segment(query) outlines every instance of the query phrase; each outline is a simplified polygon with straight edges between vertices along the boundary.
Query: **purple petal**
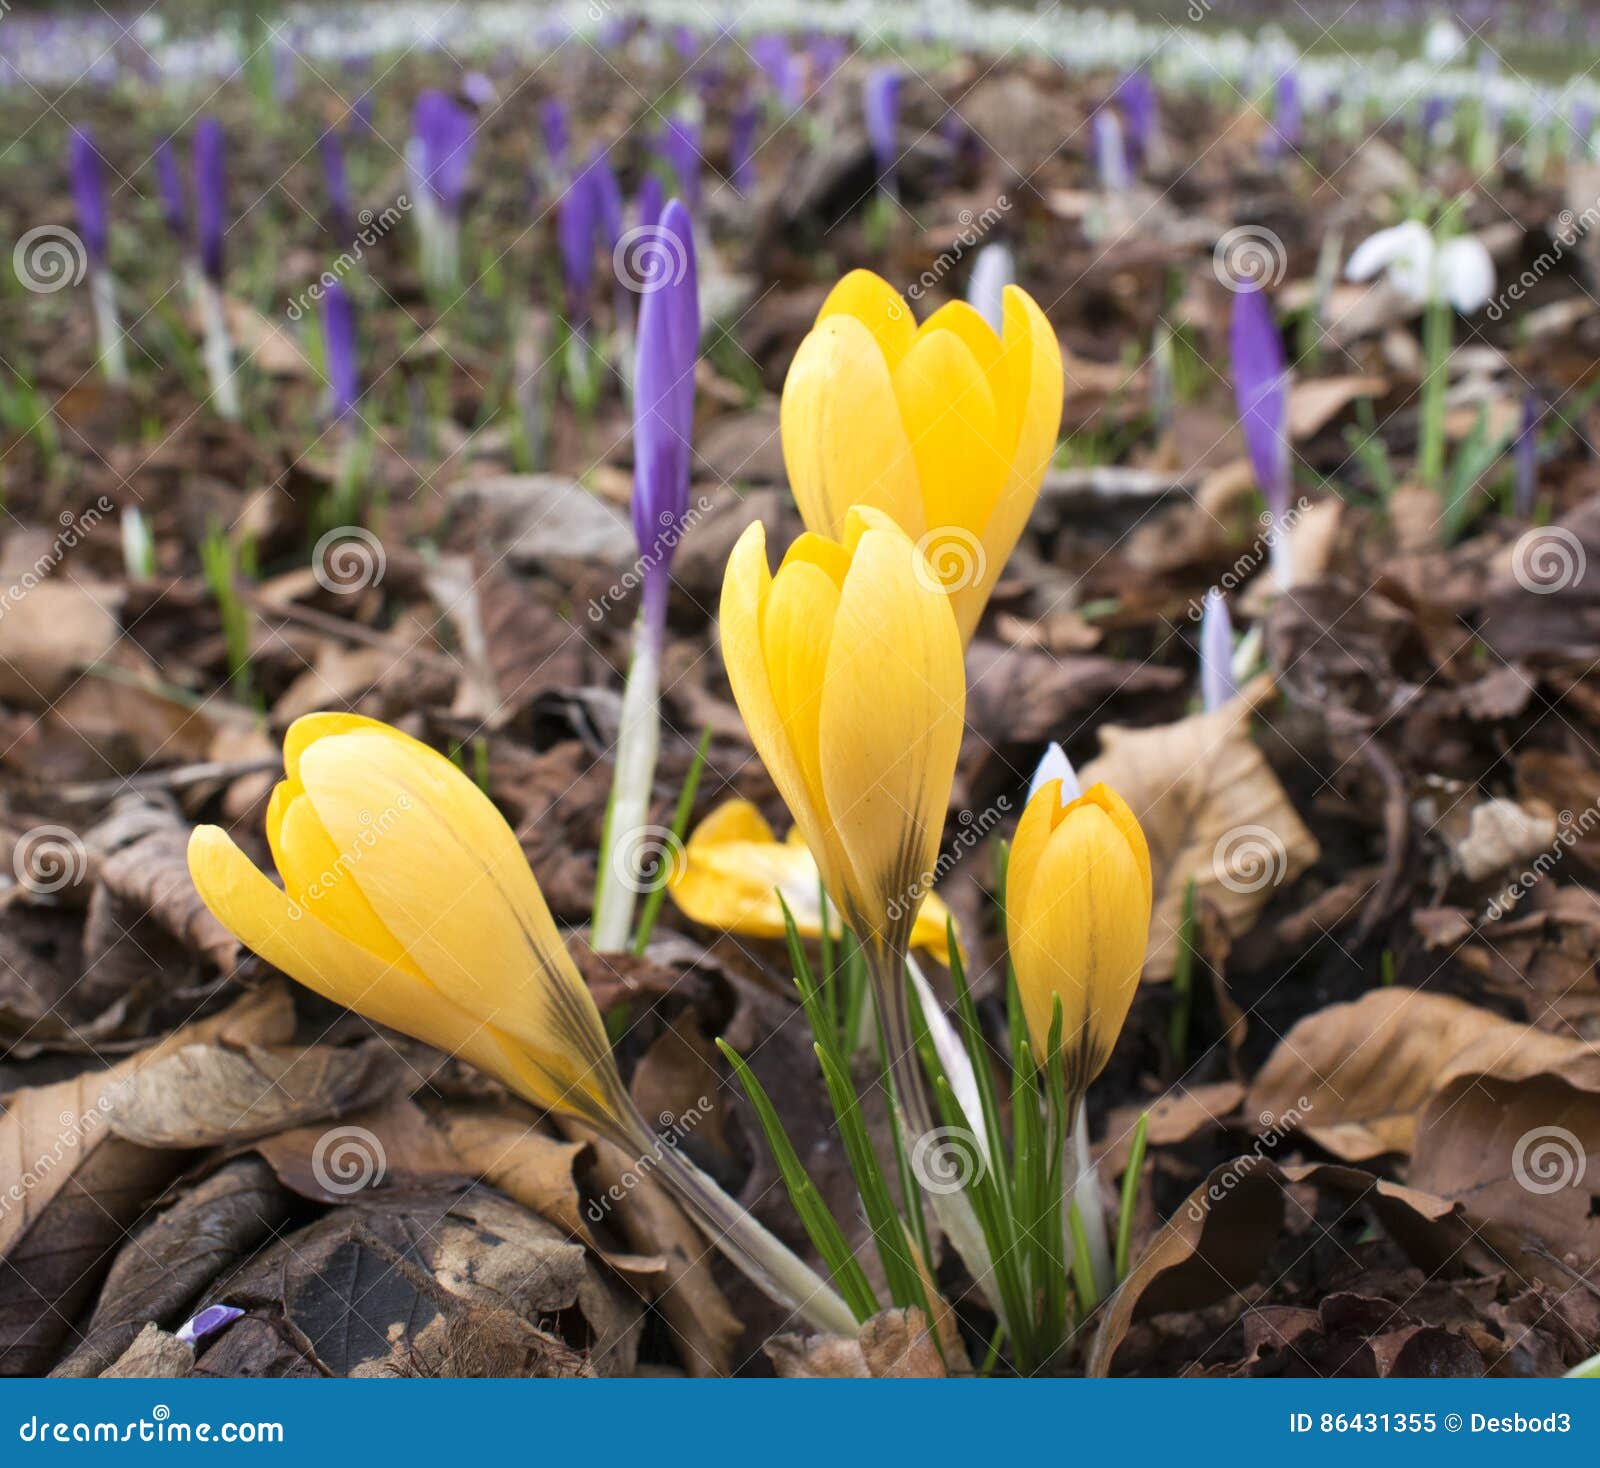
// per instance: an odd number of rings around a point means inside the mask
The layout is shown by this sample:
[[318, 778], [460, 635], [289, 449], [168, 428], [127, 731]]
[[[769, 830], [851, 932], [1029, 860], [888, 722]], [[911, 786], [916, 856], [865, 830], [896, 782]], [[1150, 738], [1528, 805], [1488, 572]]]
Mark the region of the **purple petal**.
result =
[[197, 123], [193, 144], [193, 174], [197, 239], [202, 267], [213, 282], [220, 282], [223, 272], [226, 199], [226, 179], [224, 157], [224, 134], [220, 121], [207, 116]]
[[158, 144], [154, 158], [158, 191], [161, 202], [164, 221], [169, 231], [177, 241], [187, 245], [188, 237], [187, 207], [176, 152], [170, 137], [163, 137]]
[[1230, 346], [1235, 397], [1246, 446], [1259, 487], [1274, 517], [1281, 518], [1287, 512], [1290, 487], [1290, 467], [1287, 428], [1288, 372], [1280, 337], [1265, 291], [1245, 288], [1234, 295], [1230, 328]]
[[340, 235], [347, 233], [352, 219], [352, 211], [343, 151], [338, 135], [331, 130], [324, 133], [318, 142], [328, 200], [329, 218]]
[[350, 298], [340, 283], [335, 281], [327, 286], [323, 299], [323, 319], [327, 375], [329, 384], [331, 414], [336, 419], [342, 419], [352, 412], [360, 395], [359, 373], [354, 314]]
[[901, 72], [891, 64], [873, 68], [863, 83], [863, 102], [866, 128], [880, 178], [887, 179], [893, 174], [898, 156], [897, 140], [900, 96], [903, 79]]
[[668, 571], [687, 505], [691, 466], [691, 446], [700, 327], [696, 262], [691, 217], [679, 199], [667, 203], [658, 226], [659, 236], [649, 257], [656, 273], [641, 289], [634, 383], [634, 436], [635, 470], [632, 516], [638, 545], [646, 560], [646, 603], [648, 613], [658, 621], [664, 614]]
[[100, 157], [95, 147], [91, 134], [85, 129], [73, 128], [69, 141], [69, 169], [71, 186], [76, 208], [80, 233], [89, 256], [98, 267], [105, 264], [108, 245], [108, 220]]
[[475, 126], [472, 114], [439, 89], [426, 89], [418, 96], [413, 113], [413, 132], [420, 145], [420, 168], [423, 182], [442, 208], [452, 214], [458, 213], [465, 191], [467, 173], [472, 154]]
[[246, 1313], [242, 1308], [226, 1305], [213, 1305], [205, 1308], [180, 1327], [176, 1333], [178, 1338], [193, 1347], [207, 1336], [214, 1333], [242, 1317]]
[[1213, 586], [1205, 597], [1200, 636], [1199, 654], [1203, 707], [1208, 712], [1222, 707], [1236, 696], [1237, 691], [1232, 674], [1233, 646], [1233, 630], [1226, 602], [1219, 590]]

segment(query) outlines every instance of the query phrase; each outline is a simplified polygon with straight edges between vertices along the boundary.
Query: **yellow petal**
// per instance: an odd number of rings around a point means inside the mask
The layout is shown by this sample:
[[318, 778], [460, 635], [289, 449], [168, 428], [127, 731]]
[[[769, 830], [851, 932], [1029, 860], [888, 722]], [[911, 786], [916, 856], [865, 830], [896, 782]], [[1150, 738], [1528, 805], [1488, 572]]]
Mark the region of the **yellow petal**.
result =
[[443, 756], [393, 730], [357, 729], [311, 742], [298, 755], [298, 776], [317, 817], [368, 903], [431, 984], [453, 1003], [514, 1036], [525, 1047], [568, 1060], [581, 1073], [609, 1054], [598, 1011], [572, 963], [514, 835], [486, 795]]
[[[1009, 445], [1001, 445], [994, 396], [982, 368], [961, 337], [950, 331], [941, 330], [919, 336], [894, 373], [894, 388], [919, 474], [925, 527], [935, 534], [947, 526], [969, 532], [975, 549], [1002, 490], [1010, 465]], [[918, 539], [914, 526], [895, 516], [909, 536]], [[983, 568], [969, 567], [969, 580]]]
[[1153, 901], [1153, 872], [1147, 840], [1137, 816], [1118, 793], [1102, 782], [1098, 782], [1081, 796], [1083, 800], [1094, 804], [1103, 810], [1127, 842], [1141, 873], [1143, 884], [1143, 903], [1148, 907]]
[[761, 635], [772, 696], [783, 725], [785, 737], [805, 780], [809, 805], [820, 812], [825, 806], [819, 759], [819, 735], [824, 675], [840, 589], [815, 563], [788, 560], [775, 577], [765, 599]]
[[789, 480], [804, 522], [811, 531], [838, 538], [847, 508], [854, 503], [875, 504], [910, 525], [921, 518], [921, 501], [917, 471], [884, 352], [866, 325], [850, 315], [831, 315], [819, 322], [803, 341], [785, 379], [780, 414], [782, 445]]
[[852, 509], [845, 544], [854, 544], [851, 566], [838, 606], [824, 681], [821, 724], [822, 778], [828, 812], [853, 873], [847, 916], [863, 941], [908, 930], [921, 898], [929, 890], [961, 738], [965, 691], [961, 644], [947, 597], [930, 587], [916, 563], [915, 546], [885, 517], [860, 508]]
[[983, 575], [953, 595], [964, 642], [971, 638], [994, 587], [1027, 522], [1057, 444], [1063, 405], [1063, 370], [1060, 346], [1053, 329], [1031, 297], [1013, 285], [1004, 291], [1004, 332], [1002, 342], [1004, 380], [1002, 421], [1013, 425], [1007, 447], [1009, 465], [1000, 491], [982, 531], [984, 558]]
[[1011, 401], [1002, 345], [992, 326], [966, 301], [951, 301], [940, 307], [919, 328], [918, 336], [928, 335], [941, 330], [950, 331], [965, 344], [979, 366], [994, 398], [999, 423], [998, 442], [1007, 453], [1014, 447], [1016, 439], [1015, 405]]
[[775, 833], [754, 804], [741, 798], [733, 798], [725, 801], [704, 818], [690, 835], [686, 849], [692, 855], [698, 847], [708, 852], [715, 847], [737, 843], [765, 844], [776, 841]]
[[1059, 996], [1063, 1010], [1062, 1048], [1070, 1092], [1079, 1093], [1104, 1068], [1137, 988], [1148, 941], [1149, 908], [1139, 864], [1123, 832], [1099, 804], [1082, 800], [1070, 806], [1037, 860], [1025, 891], [1017, 893], [1007, 937], [1034, 1049], [1042, 1058], [1047, 1045], [1054, 999]]
[[916, 334], [916, 326], [910, 309], [896, 290], [877, 274], [857, 268], [844, 276], [829, 293], [818, 313], [817, 323], [836, 316], [848, 316], [860, 322], [874, 337], [885, 361], [892, 369], [909, 349]]
[[1007, 858], [1005, 883], [1007, 927], [1008, 933], [1021, 921], [1023, 900], [1030, 889], [1035, 870], [1062, 813], [1059, 779], [1053, 779], [1041, 786], [1026, 803], [1014, 833]]
[[420, 981], [327, 926], [270, 881], [220, 828], [205, 825], [194, 830], [188, 848], [188, 867], [197, 890], [211, 913], [249, 948], [277, 968], [334, 1003], [359, 1012], [370, 1019], [472, 1062], [541, 1104], [549, 1104], [550, 1082], [518, 1055], [506, 1037]]

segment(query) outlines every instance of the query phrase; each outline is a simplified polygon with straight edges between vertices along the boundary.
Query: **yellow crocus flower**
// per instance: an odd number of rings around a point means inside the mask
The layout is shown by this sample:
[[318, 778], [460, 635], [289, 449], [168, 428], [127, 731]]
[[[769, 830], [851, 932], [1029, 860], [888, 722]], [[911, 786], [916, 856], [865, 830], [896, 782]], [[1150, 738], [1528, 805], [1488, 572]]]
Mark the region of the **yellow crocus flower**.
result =
[[262, 958], [330, 1000], [472, 1062], [542, 1108], [573, 1114], [616, 1137], [626, 1104], [599, 1013], [564, 944], [514, 833], [486, 795], [444, 756], [386, 724], [354, 715], [321, 712], [295, 720], [284, 739], [285, 779], [274, 788], [267, 812], [267, 838], [285, 888], [274, 885], [220, 828], [202, 825], [191, 836], [187, 860], [196, 888], [214, 915]]
[[1028, 519], [1056, 444], [1063, 407], [1063, 366], [1058, 340], [1038, 305], [1016, 286], [1006, 286], [1001, 336], [966, 302], [946, 303], [918, 328], [906, 303], [888, 283], [871, 272], [856, 269], [830, 292], [787, 374], [781, 404], [782, 444], [790, 483], [807, 529], [837, 539], [851, 504], [879, 507], [916, 541], [953, 602], [963, 642], [970, 640], [991, 592]]
[[1074, 1103], [1105, 1066], [1128, 1013], [1145, 961], [1152, 907], [1152, 872], [1147, 842], [1137, 819], [1122, 798], [1102, 783], [1063, 805], [1060, 779], [1052, 779], [1033, 795], [1019, 820], [1006, 872], [1006, 927], [1011, 960], [1035, 1056], [1044, 1064], [1055, 1003], [1059, 999], [1062, 1010], [1061, 1050], [1067, 1096]]
[[807, 531], [790, 546], [776, 575], [769, 571], [762, 522], [749, 525], [730, 555], [720, 603], [721, 640], [729, 681], [751, 738], [821, 872], [829, 897], [863, 947], [900, 1088], [917, 1134], [932, 1126], [912, 1041], [903, 963], [914, 922], [931, 886], [962, 733], [965, 697], [962, 645], [949, 599], [932, 580], [922, 555], [889, 516], [872, 508], [847, 509], [839, 541]]
[[202, 826], [191, 835], [187, 861], [196, 889], [219, 921], [268, 962], [337, 1004], [468, 1060], [541, 1108], [574, 1115], [637, 1156], [645, 1154], [729, 1257], [775, 1299], [829, 1333], [852, 1333], [855, 1319], [840, 1296], [675, 1148], [661, 1143], [633, 1105], [618, 1074], [596, 1005], [569, 955], [514, 833], [486, 795], [447, 758], [390, 726], [352, 714], [318, 713], [295, 720], [284, 739], [285, 776], [268, 802], [267, 838], [285, 887], [275, 886], [219, 827]]
[[[801, 936], [817, 940], [823, 932], [819, 869], [797, 826], [781, 842], [754, 805], [736, 797], [718, 806], [692, 832], [682, 854], [667, 877], [667, 889], [681, 911], [693, 921], [718, 930], [762, 938], [783, 938], [785, 904]], [[948, 907], [931, 893], [916, 916], [909, 942], [941, 961], [947, 960]], [[839, 916], [829, 902], [829, 934], [840, 935]]]

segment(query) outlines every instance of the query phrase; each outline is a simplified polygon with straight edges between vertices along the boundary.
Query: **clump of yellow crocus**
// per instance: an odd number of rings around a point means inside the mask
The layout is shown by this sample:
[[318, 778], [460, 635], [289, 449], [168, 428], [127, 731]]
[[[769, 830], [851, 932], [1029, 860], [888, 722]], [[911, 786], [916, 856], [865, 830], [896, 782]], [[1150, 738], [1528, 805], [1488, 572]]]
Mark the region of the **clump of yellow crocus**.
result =
[[330, 1000], [471, 1062], [540, 1108], [575, 1116], [636, 1155], [648, 1153], [731, 1259], [774, 1297], [828, 1331], [853, 1331], [853, 1315], [834, 1292], [675, 1149], [661, 1144], [636, 1110], [616, 1069], [600, 1015], [564, 944], [514, 833], [478, 785], [439, 753], [388, 725], [354, 715], [321, 712], [294, 721], [284, 740], [285, 779], [273, 791], [267, 814], [267, 838], [284, 885], [280, 890], [219, 827], [201, 826], [191, 836], [187, 862], [197, 890], [216, 918], [265, 960]]
[[857, 506], [845, 511], [839, 540], [805, 532], [791, 545], [776, 575], [769, 571], [763, 525], [748, 526], [729, 558], [720, 605], [721, 641], [730, 684], [754, 744], [817, 863], [829, 896], [864, 948], [902, 1102], [919, 1134], [932, 1126], [912, 1043], [904, 967], [909, 936], [932, 881], [962, 733], [965, 693], [962, 645], [949, 599], [930, 578], [924, 557], [887, 514]]
[[788, 475], [807, 529], [837, 539], [850, 505], [868, 505], [885, 511], [923, 549], [934, 576], [951, 596], [963, 642], [969, 641], [1001, 571], [1025, 526], [1057, 442], [1063, 404], [1063, 366], [1058, 340], [1038, 305], [1015, 285], [1004, 289], [1004, 327], [1000, 335], [968, 304], [956, 301], [940, 308], [919, 328], [901, 296], [876, 274], [856, 269], [830, 292], [786, 376], [781, 409], [782, 443]]
[[[667, 875], [667, 890], [680, 910], [693, 921], [718, 930], [765, 938], [785, 937], [785, 906], [801, 937], [816, 939], [823, 933], [819, 869], [796, 826], [781, 842], [754, 804], [737, 797], [720, 804], [691, 832], [682, 856]], [[908, 942], [942, 961], [947, 955], [949, 908], [935, 895], [929, 894], [917, 914]], [[828, 902], [828, 935], [839, 937], [841, 921]]]
[[1062, 803], [1060, 779], [1050, 779], [1032, 795], [1019, 821], [1006, 870], [1006, 929], [1011, 960], [1035, 1056], [1044, 1064], [1056, 1000], [1062, 1011], [1061, 1052], [1067, 1099], [1074, 1105], [1105, 1066], [1128, 1013], [1145, 961], [1152, 907], [1152, 871], [1147, 843], [1137, 818], [1118, 794], [1099, 783], [1077, 799]]

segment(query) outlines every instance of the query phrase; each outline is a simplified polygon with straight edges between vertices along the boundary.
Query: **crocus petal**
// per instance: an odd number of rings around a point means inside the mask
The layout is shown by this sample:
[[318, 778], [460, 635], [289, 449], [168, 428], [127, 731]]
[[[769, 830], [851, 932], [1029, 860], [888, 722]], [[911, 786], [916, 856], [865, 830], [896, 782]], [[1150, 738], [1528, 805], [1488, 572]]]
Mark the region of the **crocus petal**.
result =
[[842, 532], [845, 513], [853, 503], [880, 506], [915, 537], [925, 529], [917, 468], [883, 352], [867, 326], [854, 315], [838, 314], [822, 318], [802, 343], [784, 383], [780, 417], [783, 452], [791, 486], [806, 525], [836, 539]]
[[1234, 294], [1230, 330], [1233, 381], [1241, 428], [1257, 483], [1274, 516], [1281, 516], [1287, 511], [1290, 486], [1290, 466], [1287, 416], [1288, 402], [1288, 371], [1278, 330], [1267, 295], [1259, 289], [1247, 289]]
[[1212, 711], [1228, 703], [1237, 693], [1232, 672], [1233, 648], [1233, 630], [1226, 602], [1218, 588], [1211, 588], [1206, 595], [1202, 618], [1199, 651], [1203, 703], [1206, 711]]
[[[856, 877], [859, 911], [850, 917], [873, 931], [889, 910], [891, 931], [897, 905], [908, 918], [930, 886], [962, 732], [965, 692], [961, 642], [947, 598], [928, 588], [926, 570], [917, 568], [915, 546], [882, 514], [858, 506], [848, 515], [845, 541], [853, 555], [839, 603], [822, 687], [821, 760], [827, 807]], [[894, 683], [896, 697], [884, 697], [885, 681]]]
[[544, 1054], [558, 1045], [563, 1078], [576, 1081], [590, 1063], [608, 1052], [599, 1015], [562, 942], [514, 834], [484, 793], [442, 755], [396, 731], [355, 730], [310, 743], [299, 756], [297, 774], [313, 809], [345, 863], [345, 871], [432, 986], [449, 1000], [515, 1037], [525, 1047]]
[[[954, 331], [938, 330], [920, 335], [893, 373], [894, 388], [921, 483], [924, 521], [930, 530], [986, 524], [1003, 488], [1009, 464], [1009, 446], [1001, 447], [995, 401], [986, 376], [964, 341]], [[969, 562], [963, 586], [975, 578], [977, 567]]]
[[1059, 801], [1063, 806], [1078, 798], [1081, 794], [1078, 778], [1065, 751], [1059, 743], [1052, 741], [1048, 746], [1031, 779], [1026, 799], [1030, 803], [1041, 787], [1051, 781], [1058, 781], [1060, 786]]
[[1004, 290], [1016, 277], [1011, 251], [1002, 243], [993, 243], [983, 247], [975, 260], [967, 291], [967, 299], [997, 335], [1004, 330]]
[[836, 316], [852, 318], [865, 326], [877, 341], [885, 360], [892, 370], [910, 348], [917, 334], [917, 328], [909, 307], [897, 291], [877, 274], [857, 268], [845, 275], [831, 290], [818, 311], [817, 322]]
[[1431, 257], [1432, 239], [1426, 228], [1417, 221], [1407, 221], [1402, 224], [1379, 230], [1361, 242], [1352, 253], [1346, 268], [1346, 277], [1352, 281], [1364, 281], [1387, 269], [1394, 261], [1408, 256], [1413, 258], [1424, 252]]

